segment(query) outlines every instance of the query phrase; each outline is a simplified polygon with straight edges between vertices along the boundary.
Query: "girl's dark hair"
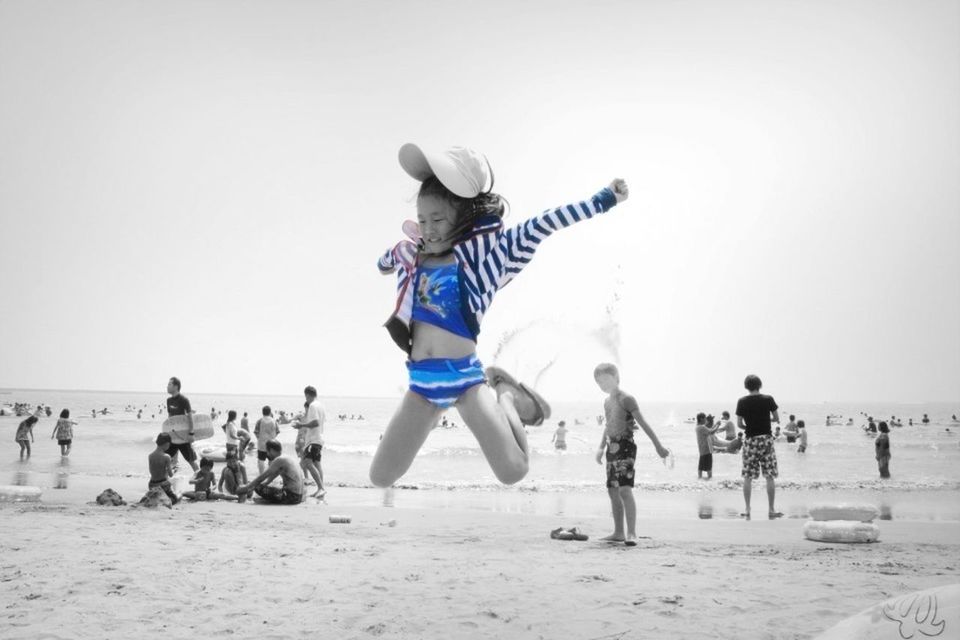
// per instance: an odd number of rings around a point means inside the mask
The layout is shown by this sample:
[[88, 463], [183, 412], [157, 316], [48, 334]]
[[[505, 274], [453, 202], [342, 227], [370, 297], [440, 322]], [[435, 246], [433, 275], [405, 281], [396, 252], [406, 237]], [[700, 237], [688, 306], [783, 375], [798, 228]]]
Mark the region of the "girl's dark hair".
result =
[[888, 433], [889, 429], [887, 423], [883, 421], [881, 421], [878, 426], [879, 431], [883, 433]]
[[60, 418], [65, 419], [69, 418], [70, 414], [69, 409], [63, 409], [60, 414]]
[[229, 410], [228, 413], [228, 421], [230, 421], [235, 420], [237, 416], [237, 412], [234, 410]]
[[214, 461], [210, 458], [206, 457], [202, 457], [198, 465], [202, 468], [214, 468]]
[[[494, 215], [503, 218], [508, 210], [508, 201], [498, 194], [488, 191], [473, 198], [463, 198], [451, 192], [433, 175], [422, 182], [417, 198], [428, 196], [436, 196], [449, 203], [457, 213], [457, 218], [455, 226], [455, 238], [459, 238], [471, 229], [480, 217]], [[493, 181], [491, 177], [491, 190], [493, 185]]]

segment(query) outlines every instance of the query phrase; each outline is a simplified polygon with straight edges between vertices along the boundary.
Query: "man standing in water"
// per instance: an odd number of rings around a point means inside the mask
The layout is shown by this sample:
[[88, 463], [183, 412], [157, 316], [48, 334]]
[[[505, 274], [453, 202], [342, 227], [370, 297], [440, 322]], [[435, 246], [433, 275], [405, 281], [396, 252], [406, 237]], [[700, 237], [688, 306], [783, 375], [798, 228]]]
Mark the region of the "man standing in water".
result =
[[746, 512], [742, 514], [748, 521], [751, 517], [751, 502], [752, 480], [759, 477], [761, 470], [766, 480], [768, 503], [768, 517], [772, 519], [783, 517], [783, 513], [775, 511], [775, 480], [778, 475], [778, 467], [771, 427], [771, 421], [779, 423], [778, 406], [772, 396], [761, 394], [762, 382], [758, 376], [751, 374], [746, 377], [744, 384], [749, 393], [738, 401], [736, 411], [739, 428], [745, 431], [742, 458], [743, 492]]
[[186, 415], [189, 428], [185, 431], [174, 430], [170, 432], [171, 442], [167, 451], [171, 458], [173, 468], [177, 466], [177, 452], [182, 453], [184, 459], [188, 462], [195, 473], [199, 471], [199, 467], [196, 461], [196, 455], [191, 444], [194, 440], [194, 427], [190, 402], [186, 397], [180, 394], [181, 382], [177, 377], [171, 377], [168, 382], [167, 389], [169, 396], [167, 400], [167, 409], [169, 417]]
[[309, 474], [317, 484], [317, 489], [310, 497], [323, 498], [326, 492], [323, 486], [323, 477], [320, 465], [323, 441], [322, 437], [325, 419], [325, 414], [317, 399], [317, 390], [312, 386], [308, 386], [304, 389], [305, 401], [305, 414], [294, 425], [303, 436], [303, 450], [301, 460], [301, 466], [304, 472]]

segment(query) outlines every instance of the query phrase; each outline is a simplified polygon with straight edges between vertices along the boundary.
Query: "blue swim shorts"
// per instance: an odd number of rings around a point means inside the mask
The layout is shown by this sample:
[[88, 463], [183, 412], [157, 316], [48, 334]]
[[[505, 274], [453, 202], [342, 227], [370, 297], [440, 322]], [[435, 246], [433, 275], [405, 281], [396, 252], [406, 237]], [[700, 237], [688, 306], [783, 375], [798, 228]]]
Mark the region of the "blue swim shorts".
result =
[[484, 368], [475, 354], [459, 359], [427, 359], [419, 361], [407, 361], [409, 373], [409, 389], [441, 408], [448, 408], [454, 404], [465, 391], [474, 386], [486, 382]]

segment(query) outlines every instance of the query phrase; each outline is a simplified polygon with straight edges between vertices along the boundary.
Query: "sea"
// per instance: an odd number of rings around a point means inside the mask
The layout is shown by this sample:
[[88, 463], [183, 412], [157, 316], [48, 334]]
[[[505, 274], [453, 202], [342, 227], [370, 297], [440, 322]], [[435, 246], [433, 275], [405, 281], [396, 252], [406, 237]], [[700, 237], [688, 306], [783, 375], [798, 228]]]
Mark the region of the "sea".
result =
[[[604, 467], [593, 458], [602, 435], [601, 402], [552, 402], [552, 416], [541, 426], [527, 428], [531, 452], [529, 475], [516, 485], [504, 486], [496, 479], [472, 435], [454, 408], [446, 414], [448, 426], [435, 428], [405, 476], [389, 491], [373, 488], [368, 478], [369, 465], [386, 425], [399, 403], [399, 398], [320, 397], [327, 417], [322, 465], [331, 501], [339, 490], [354, 503], [435, 508], [459, 508], [572, 516], [608, 515]], [[883, 519], [960, 521], [960, 424], [954, 418], [960, 406], [942, 403], [779, 403], [782, 422], [791, 414], [805, 421], [809, 442], [805, 454], [783, 439], [776, 443], [780, 475], [777, 481], [777, 506], [791, 517], [803, 517], [814, 504], [846, 502], [876, 503]], [[60, 458], [58, 445], [50, 437], [60, 411], [66, 408], [77, 422], [70, 460], [70, 474], [147, 478], [145, 459], [165, 417], [165, 392], [0, 389], [0, 406], [21, 403], [51, 407], [53, 414], [36, 425], [32, 468], [39, 473], [55, 468]], [[673, 458], [662, 461], [642, 431], [636, 434], [638, 446], [636, 493], [640, 517], [736, 518], [743, 507], [740, 454], [714, 454], [714, 475], [710, 481], [697, 479], [698, 451], [692, 418], [700, 411], [718, 416], [735, 408], [735, 398], [729, 405], [701, 402], [641, 403], [641, 411]], [[302, 410], [303, 396], [187, 393], [195, 412], [216, 414], [215, 424], [224, 424], [228, 410], [249, 414], [251, 429], [264, 406], [293, 415]], [[891, 480], [880, 480], [874, 454], [874, 437], [863, 430], [869, 417], [905, 425], [891, 429]], [[0, 424], [0, 474], [12, 478], [22, 469], [13, 435], [22, 417], [2, 416]], [[566, 451], [556, 451], [551, 440], [560, 419], [568, 428]], [[280, 442], [291, 452], [296, 430], [281, 426]], [[754, 483], [754, 509], [766, 506], [762, 480]], [[248, 457], [248, 470], [255, 476], [257, 463]], [[220, 436], [197, 445], [223, 443]], [[930, 423], [920, 423], [925, 413]]]

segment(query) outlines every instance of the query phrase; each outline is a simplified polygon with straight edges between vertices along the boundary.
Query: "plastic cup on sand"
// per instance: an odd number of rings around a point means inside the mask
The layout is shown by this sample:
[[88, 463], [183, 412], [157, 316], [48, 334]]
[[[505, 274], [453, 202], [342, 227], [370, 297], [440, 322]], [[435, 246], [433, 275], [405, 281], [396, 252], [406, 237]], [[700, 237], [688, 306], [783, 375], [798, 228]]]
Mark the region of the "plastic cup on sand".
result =
[[351, 517], [344, 515], [329, 515], [329, 523], [351, 523]]

